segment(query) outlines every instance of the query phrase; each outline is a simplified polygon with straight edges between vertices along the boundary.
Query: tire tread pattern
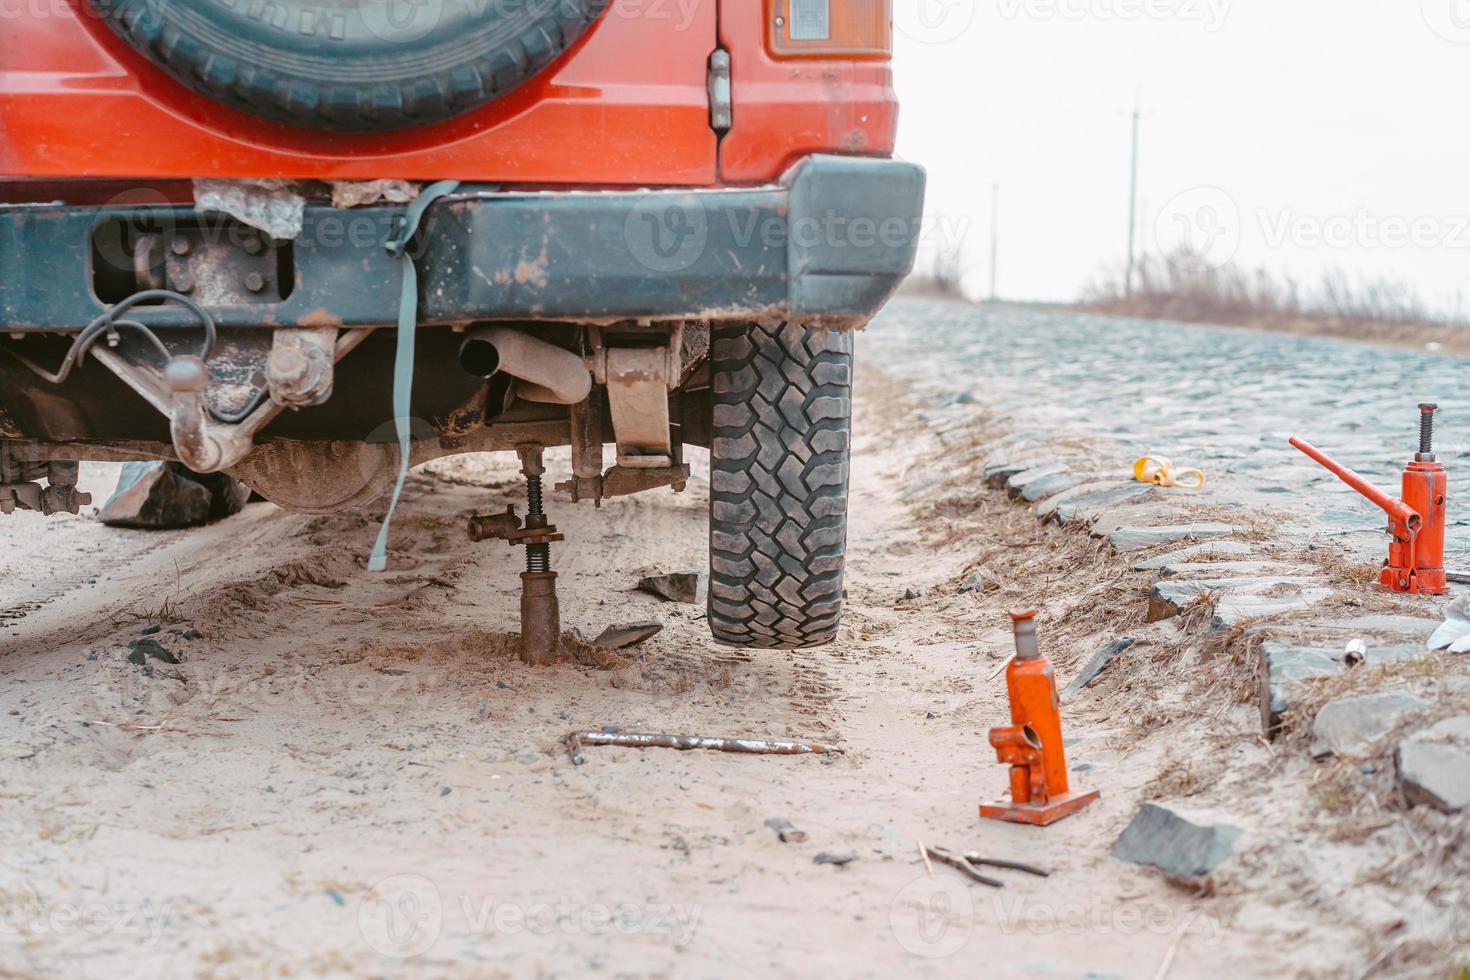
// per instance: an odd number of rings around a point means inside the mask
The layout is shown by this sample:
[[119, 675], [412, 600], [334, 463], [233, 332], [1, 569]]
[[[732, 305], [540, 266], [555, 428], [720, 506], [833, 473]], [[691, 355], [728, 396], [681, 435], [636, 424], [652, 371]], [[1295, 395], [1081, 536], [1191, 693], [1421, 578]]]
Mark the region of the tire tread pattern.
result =
[[835, 637], [841, 619], [847, 522], [853, 336], [848, 332], [815, 330], [785, 321], [716, 325], [711, 344], [712, 410], [709, 625], [716, 640], [726, 645], [775, 649], [809, 648], [827, 644]]
[[[477, 44], [464, 38], [426, 50], [421, 57], [408, 56], [369, 81], [324, 70], [310, 59], [298, 59], [293, 70], [246, 59], [188, 27], [185, 20], [171, 21], [159, 0], [91, 0], [101, 16], [123, 40], [193, 91], [261, 118], [305, 128], [343, 132], [368, 132], [415, 127], [439, 122], [501, 96], [539, 72], [563, 52], [599, 17], [608, 0], [560, 0], [542, 5], [544, 12], [495, 41]], [[350, 67], [360, 74], [364, 66], [353, 63]]]

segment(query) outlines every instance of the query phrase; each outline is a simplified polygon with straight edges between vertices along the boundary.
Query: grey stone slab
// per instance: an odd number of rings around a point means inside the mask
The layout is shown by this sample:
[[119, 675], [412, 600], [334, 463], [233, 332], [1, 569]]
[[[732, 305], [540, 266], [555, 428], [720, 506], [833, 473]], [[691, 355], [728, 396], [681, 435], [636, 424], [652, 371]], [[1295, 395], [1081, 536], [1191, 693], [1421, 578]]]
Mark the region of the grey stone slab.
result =
[[1236, 529], [1230, 525], [1216, 522], [1193, 522], [1193, 523], [1152, 527], [1122, 527], [1110, 534], [1110, 541], [1116, 551], [1121, 553], [1180, 541], [1227, 537], [1235, 533]]
[[1227, 629], [1255, 620], [1273, 618], [1310, 608], [1332, 597], [1334, 590], [1327, 588], [1308, 588], [1288, 595], [1274, 596], [1246, 595], [1229, 595], [1217, 602], [1211, 624], [1214, 629]]
[[1120, 653], [1130, 648], [1136, 641], [1130, 637], [1124, 637], [1110, 641], [1093, 655], [1074, 679], [1066, 688], [1063, 693], [1069, 695], [1077, 692], [1090, 685], [1100, 674], [1105, 667]]
[[1129, 527], [1165, 525], [1189, 521], [1189, 515], [1176, 504], [1161, 500], [1127, 502], [1121, 506], [1102, 511], [1090, 522], [1089, 533], [1095, 537], [1109, 537], [1120, 528]]
[[1067, 471], [1066, 463], [1053, 462], [1025, 470], [1012, 475], [1006, 480], [1005, 488], [1012, 497], [1019, 496], [1023, 487], [1027, 484], [1048, 477], [1058, 475]]
[[1266, 641], [1259, 646], [1258, 697], [1264, 735], [1273, 739], [1279, 734], [1284, 715], [1290, 708], [1303, 682], [1311, 679], [1330, 676], [1342, 670], [1342, 665], [1330, 651], [1291, 646], [1274, 641]]
[[1157, 569], [1161, 578], [1191, 579], [1196, 578], [1218, 578], [1230, 576], [1251, 577], [1261, 577], [1285, 575], [1292, 576], [1303, 576], [1315, 572], [1314, 566], [1269, 560], [1243, 560], [1239, 561], [1204, 562], [1187, 562], [1165, 565]]
[[1349, 634], [1387, 634], [1417, 636], [1426, 640], [1440, 624], [1439, 620], [1397, 615], [1370, 615], [1347, 619], [1314, 623], [1311, 628], [1316, 631]]
[[1360, 758], [1372, 753], [1376, 744], [1412, 713], [1429, 707], [1429, 702], [1406, 692], [1387, 691], [1342, 698], [1329, 702], [1319, 710], [1313, 723], [1313, 755], [1319, 757], [1331, 754], [1348, 758]]
[[1158, 868], [1177, 878], [1195, 878], [1208, 874], [1229, 857], [1241, 832], [1239, 828], [1228, 824], [1208, 824], [1193, 822], [1174, 809], [1155, 803], [1145, 803], [1111, 848], [1111, 855], [1116, 859]]
[[1152, 485], [1135, 482], [1114, 488], [1081, 496], [1060, 504], [1055, 510], [1058, 520], [1064, 523], [1079, 521], [1089, 523], [1103, 512], [1131, 500], [1138, 500], [1154, 492]]
[[1132, 567], [1136, 570], [1156, 570], [1171, 564], [1210, 560], [1218, 558], [1234, 558], [1252, 554], [1254, 549], [1249, 543], [1224, 539], [1202, 542], [1162, 555], [1136, 562]]
[[1154, 622], [1176, 616], [1187, 606], [1205, 593], [1218, 593], [1222, 599], [1231, 595], [1254, 595], [1283, 586], [1296, 586], [1304, 589], [1313, 580], [1303, 577], [1282, 576], [1278, 577], [1248, 578], [1172, 579], [1156, 582], [1150, 590], [1148, 621]]
[[1397, 662], [1429, 656], [1431, 654], [1420, 644], [1397, 644], [1384, 646], [1369, 647], [1362, 657], [1362, 663], [1371, 666]]
[[1073, 472], [1060, 472], [1055, 474], [1037, 479], [1022, 486], [1020, 492], [1021, 499], [1030, 502], [1036, 502], [1086, 483], [1090, 478], [1082, 474]]
[[1470, 716], [1459, 716], [1445, 719], [1399, 742], [1394, 755], [1398, 781], [1406, 800], [1412, 805], [1427, 805], [1450, 814], [1470, 807]]
[[1047, 462], [1051, 457], [1038, 458], [1034, 456], [1029, 458], [1023, 457], [985, 465], [982, 471], [982, 478], [987, 485], [994, 489], [1001, 489], [1011, 477], [1034, 468]]
[[1143, 486], [1135, 481], [1095, 480], [1080, 484], [1067, 490], [1058, 492], [1039, 504], [1036, 509], [1037, 516], [1044, 519], [1053, 516], [1060, 506], [1091, 495], [1131, 486]]

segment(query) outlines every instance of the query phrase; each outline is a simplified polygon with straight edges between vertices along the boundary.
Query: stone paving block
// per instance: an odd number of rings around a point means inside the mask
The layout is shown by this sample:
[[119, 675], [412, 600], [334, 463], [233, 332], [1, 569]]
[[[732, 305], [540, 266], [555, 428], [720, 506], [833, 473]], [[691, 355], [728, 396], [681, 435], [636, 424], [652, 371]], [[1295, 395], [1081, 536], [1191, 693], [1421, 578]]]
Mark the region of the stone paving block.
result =
[[1091, 478], [1079, 473], [1065, 471], [1037, 479], [1021, 487], [1020, 493], [1021, 499], [1030, 502], [1035, 502], [1086, 483]]
[[1370, 615], [1341, 620], [1314, 623], [1311, 627], [1314, 631], [1348, 634], [1387, 634], [1417, 636], [1426, 640], [1440, 624], [1441, 620], [1399, 615]]
[[[1217, 593], [1222, 601], [1231, 596], [1250, 595], [1257, 596], [1261, 593], [1282, 586], [1308, 586], [1312, 580], [1302, 577], [1280, 576], [1276, 577], [1188, 579], [1182, 580], [1173, 579], [1156, 582], [1150, 590], [1147, 622], [1155, 622], [1179, 615], [1183, 609], [1207, 593]], [[1273, 600], [1287, 597], [1261, 597]]]
[[1060, 474], [1066, 471], [1066, 463], [1053, 462], [1025, 470], [1014, 474], [1005, 481], [1005, 488], [1010, 496], [1015, 497], [1019, 496], [1023, 487], [1027, 484], [1040, 479]]
[[1235, 533], [1236, 529], [1230, 525], [1216, 522], [1195, 522], [1186, 524], [1151, 527], [1123, 527], [1113, 532], [1109, 539], [1117, 552], [1125, 552], [1178, 541], [1225, 537]]
[[1057, 508], [1063, 505], [1090, 495], [1131, 486], [1142, 486], [1134, 481], [1102, 480], [1093, 480], [1054, 494], [1036, 507], [1037, 517], [1044, 519], [1055, 515]]
[[1388, 691], [1340, 698], [1327, 703], [1318, 712], [1313, 723], [1314, 744], [1312, 750], [1314, 757], [1333, 755], [1348, 758], [1362, 757], [1371, 754], [1376, 744], [1412, 713], [1430, 707], [1429, 702], [1406, 692]]
[[1138, 500], [1154, 492], [1155, 487], [1135, 481], [1115, 488], [1081, 496], [1060, 504], [1055, 511], [1058, 520], [1063, 523], [1078, 521], [1089, 523], [1104, 511], [1131, 500]]
[[[1102, 538], [1109, 537], [1121, 528], [1130, 527], [1166, 525], [1190, 521], [1190, 515], [1176, 504], [1161, 500], [1132, 501], [1100, 512], [1090, 523], [1089, 532], [1092, 536]], [[1164, 492], [1156, 490], [1156, 495]]]
[[1399, 742], [1394, 755], [1398, 780], [1406, 800], [1413, 805], [1428, 805], [1447, 813], [1454, 813], [1470, 807], [1470, 716], [1460, 716], [1445, 719]]
[[[1336, 674], [1349, 669], [1357, 669], [1429, 655], [1420, 645], [1410, 644], [1370, 647], [1363, 653], [1358, 664], [1350, 664], [1345, 655], [1345, 648], [1306, 647], [1276, 640], [1267, 640], [1259, 645], [1258, 701], [1262, 716], [1263, 730], [1269, 739], [1279, 734], [1281, 718], [1290, 707], [1302, 683], [1309, 679]], [[1467, 686], [1470, 690], [1470, 678], [1465, 678]]]
[[1341, 663], [1330, 651], [1292, 646], [1274, 641], [1266, 641], [1259, 646], [1258, 687], [1258, 703], [1262, 718], [1263, 730], [1268, 738], [1274, 738], [1279, 734], [1283, 717], [1292, 704], [1294, 696], [1303, 681], [1332, 675], [1343, 669]]
[[1155, 803], [1145, 803], [1114, 844], [1110, 853], [1115, 858], [1137, 864], [1150, 865], [1178, 878], [1196, 878], [1210, 873], [1228, 857], [1241, 833], [1239, 828], [1226, 824], [1208, 824], [1192, 821], [1174, 809]]
[[1130, 648], [1136, 641], [1130, 637], [1125, 637], [1109, 641], [1090, 659], [1062, 693], [1069, 695], [1075, 693], [1090, 685], [1100, 674], [1105, 667], [1120, 653]]
[[1253, 546], [1246, 542], [1227, 540], [1215, 540], [1193, 545], [1162, 555], [1136, 562], [1131, 567], [1136, 570], [1152, 570], [1159, 569], [1171, 564], [1246, 556], [1253, 553]]
[[1220, 578], [1226, 576], [1261, 577], [1276, 575], [1305, 576], [1317, 571], [1313, 566], [1269, 560], [1241, 560], [1214, 562], [1187, 562], [1163, 565], [1157, 569], [1160, 577], [1186, 579], [1202, 577]]
[[1217, 602], [1211, 624], [1213, 629], [1226, 629], [1235, 627], [1252, 620], [1276, 617], [1310, 608], [1332, 597], [1335, 591], [1329, 588], [1308, 588], [1288, 595], [1272, 596], [1248, 595], [1228, 595]]
[[1051, 457], [1038, 458], [1033, 456], [1028, 458], [1024, 457], [1018, 457], [1013, 460], [1004, 461], [986, 465], [982, 471], [982, 477], [986, 485], [994, 489], [1002, 489], [1008, 480], [1015, 475], [1045, 464]]
[[1395, 645], [1369, 647], [1362, 657], [1362, 664], [1369, 666], [1375, 666], [1388, 663], [1402, 661], [1431, 655], [1419, 644], [1399, 644]]

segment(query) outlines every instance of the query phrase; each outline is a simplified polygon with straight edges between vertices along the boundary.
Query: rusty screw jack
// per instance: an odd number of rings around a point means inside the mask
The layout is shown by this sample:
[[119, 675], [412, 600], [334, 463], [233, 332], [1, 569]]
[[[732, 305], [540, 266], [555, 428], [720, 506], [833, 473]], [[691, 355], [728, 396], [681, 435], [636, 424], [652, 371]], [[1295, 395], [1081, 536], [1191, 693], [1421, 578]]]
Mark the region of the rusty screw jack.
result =
[[530, 665], [539, 666], [555, 662], [559, 651], [560, 625], [556, 585], [557, 573], [550, 569], [549, 541], [564, 539], [548, 521], [543, 510], [541, 478], [544, 472], [540, 445], [530, 445], [517, 448], [527, 483], [528, 500], [525, 527], [510, 538], [512, 544], [524, 542], [526, 554], [526, 571], [521, 573], [522, 593], [520, 602], [521, 622], [521, 659]]
[[544, 515], [541, 478], [544, 473], [541, 445], [527, 444], [517, 447], [527, 485], [527, 513], [523, 527], [512, 505], [502, 514], [477, 516], [470, 518], [468, 530], [471, 540], [478, 541], [494, 537], [502, 538], [513, 546], [524, 545], [526, 552], [526, 571], [521, 573], [522, 587], [520, 603], [522, 661], [533, 666], [549, 665], [556, 661], [560, 650], [560, 622], [556, 585], [557, 573], [550, 569], [549, 543], [565, 539]]

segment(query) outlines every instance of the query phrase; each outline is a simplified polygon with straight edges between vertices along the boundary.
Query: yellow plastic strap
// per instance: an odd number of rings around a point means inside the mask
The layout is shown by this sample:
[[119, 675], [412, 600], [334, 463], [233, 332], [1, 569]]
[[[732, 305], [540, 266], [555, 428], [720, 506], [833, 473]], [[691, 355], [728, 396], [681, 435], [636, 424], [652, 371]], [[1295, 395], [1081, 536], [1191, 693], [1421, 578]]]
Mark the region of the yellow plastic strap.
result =
[[1172, 461], [1166, 457], [1146, 455], [1135, 460], [1132, 470], [1135, 480], [1159, 486], [1195, 489], [1201, 488], [1205, 485], [1206, 477], [1203, 471], [1197, 468], [1176, 469]]

